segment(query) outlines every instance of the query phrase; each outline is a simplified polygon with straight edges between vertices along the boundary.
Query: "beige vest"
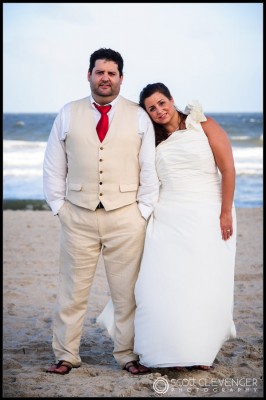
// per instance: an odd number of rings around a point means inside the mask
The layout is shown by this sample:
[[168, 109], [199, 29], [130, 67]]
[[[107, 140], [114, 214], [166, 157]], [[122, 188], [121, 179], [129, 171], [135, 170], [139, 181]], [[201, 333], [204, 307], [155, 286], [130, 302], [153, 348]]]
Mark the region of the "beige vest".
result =
[[135, 202], [139, 185], [139, 176], [140, 170], [138, 157], [141, 143], [137, 128], [137, 115], [138, 105], [120, 96], [115, 113], [105, 138], [102, 143], [98, 138], [92, 107], [88, 97], [71, 103], [70, 129], [66, 137], [66, 149], [68, 169], [66, 198], [72, 203], [94, 211], [100, 201], [107, 211], [112, 210]]

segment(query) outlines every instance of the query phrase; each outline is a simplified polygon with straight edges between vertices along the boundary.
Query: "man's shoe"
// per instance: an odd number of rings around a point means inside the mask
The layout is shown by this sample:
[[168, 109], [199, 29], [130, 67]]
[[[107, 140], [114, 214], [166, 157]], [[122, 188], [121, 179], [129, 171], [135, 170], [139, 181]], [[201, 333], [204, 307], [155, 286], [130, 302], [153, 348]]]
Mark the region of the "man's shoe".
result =
[[70, 363], [66, 361], [62, 360], [55, 364], [54, 364], [45, 371], [48, 373], [53, 373], [57, 374], [64, 375], [69, 373], [73, 367], [71, 363]]
[[129, 372], [134, 375], [141, 374], [151, 373], [150, 369], [144, 366], [137, 361], [135, 360], [126, 363], [123, 369]]

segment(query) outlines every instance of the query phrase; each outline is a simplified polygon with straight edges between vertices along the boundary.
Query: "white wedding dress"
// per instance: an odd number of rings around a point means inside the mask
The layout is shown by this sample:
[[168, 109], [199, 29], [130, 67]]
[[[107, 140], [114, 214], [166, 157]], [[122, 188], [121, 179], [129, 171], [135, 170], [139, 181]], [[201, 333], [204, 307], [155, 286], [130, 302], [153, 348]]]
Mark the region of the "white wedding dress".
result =
[[[139, 355], [141, 363], [148, 367], [162, 367], [204, 365], [211, 366], [217, 354], [225, 341], [236, 336], [235, 326], [233, 320], [234, 284], [234, 274], [236, 243], [236, 215], [233, 207], [233, 217], [234, 233], [228, 241], [222, 240], [220, 227], [221, 197], [221, 185], [220, 176], [207, 138], [199, 122], [206, 120], [199, 104], [195, 103], [187, 109], [190, 113], [186, 120], [186, 129], [177, 131], [170, 135], [168, 139], [160, 143], [156, 149], [156, 168], [161, 183], [159, 200], [148, 223], [143, 256], [139, 275], [135, 287], [136, 307], [135, 326], [135, 341], [134, 352]], [[112, 336], [113, 316], [111, 301], [97, 321], [104, 324]]]

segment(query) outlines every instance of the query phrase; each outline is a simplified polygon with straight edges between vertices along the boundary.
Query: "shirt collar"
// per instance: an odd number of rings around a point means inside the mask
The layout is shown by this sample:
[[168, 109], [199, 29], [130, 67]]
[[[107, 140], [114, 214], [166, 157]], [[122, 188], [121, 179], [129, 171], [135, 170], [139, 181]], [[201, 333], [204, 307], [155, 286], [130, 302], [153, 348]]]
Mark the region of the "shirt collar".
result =
[[[104, 104], [105, 105], [110, 105], [108, 104], [112, 105], [112, 108], [116, 105], [119, 100], [120, 95], [118, 95], [112, 102]], [[92, 103], [96, 103], [97, 105], [101, 105], [97, 103], [92, 96], [91, 94], [89, 97], [89, 99], [92, 105], [94, 104]]]

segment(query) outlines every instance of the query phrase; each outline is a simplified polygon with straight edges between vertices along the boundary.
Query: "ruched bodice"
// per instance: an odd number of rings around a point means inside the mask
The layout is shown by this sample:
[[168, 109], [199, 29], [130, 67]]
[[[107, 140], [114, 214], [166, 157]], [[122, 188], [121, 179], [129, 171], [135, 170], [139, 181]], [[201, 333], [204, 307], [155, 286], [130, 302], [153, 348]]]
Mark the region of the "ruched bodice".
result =
[[211, 202], [221, 201], [221, 193], [220, 176], [207, 138], [199, 123], [199, 130], [189, 129], [174, 132], [171, 136], [157, 147], [156, 154], [156, 167], [161, 185], [160, 191], [161, 196], [166, 196], [167, 192], [171, 192], [181, 200], [183, 196], [191, 201], [198, 201], [201, 199], [205, 199]]

